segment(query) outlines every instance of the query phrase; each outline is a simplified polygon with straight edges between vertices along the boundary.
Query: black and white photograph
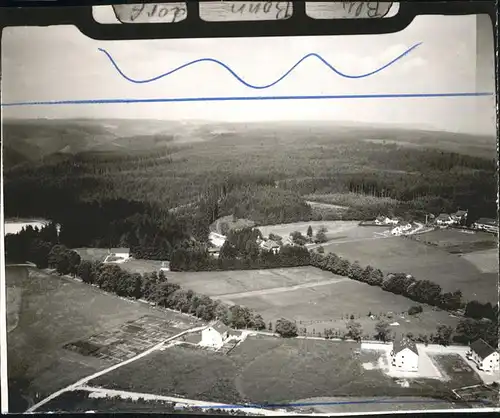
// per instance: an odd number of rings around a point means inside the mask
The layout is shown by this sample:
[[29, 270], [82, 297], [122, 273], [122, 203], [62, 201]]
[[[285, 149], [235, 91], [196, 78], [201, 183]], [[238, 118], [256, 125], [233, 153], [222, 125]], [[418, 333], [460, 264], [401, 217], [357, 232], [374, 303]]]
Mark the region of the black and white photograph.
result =
[[399, 32], [375, 35], [133, 40], [95, 40], [70, 25], [4, 28], [1, 47], [2, 133], [7, 365], [9, 412], [140, 412], [241, 415], [307, 415], [401, 411], [483, 409], [497, 407], [500, 379], [498, 339], [498, 293], [497, 140], [493, 27], [488, 15], [421, 15]]

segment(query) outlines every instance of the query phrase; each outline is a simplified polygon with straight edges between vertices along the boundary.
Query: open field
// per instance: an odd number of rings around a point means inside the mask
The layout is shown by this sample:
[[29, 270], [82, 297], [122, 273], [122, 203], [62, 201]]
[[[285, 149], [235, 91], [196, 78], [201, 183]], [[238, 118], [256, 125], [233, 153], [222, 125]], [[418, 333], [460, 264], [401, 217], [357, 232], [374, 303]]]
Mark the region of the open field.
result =
[[472, 253], [464, 254], [461, 257], [471, 263], [475, 266], [483, 273], [493, 273], [498, 274], [499, 268], [498, 249], [490, 249], [492, 250], [478, 251]]
[[114, 362], [108, 358], [98, 358], [94, 356], [84, 356], [76, 352], [64, 349], [64, 345], [98, 334], [112, 333], [129, 321], [135, 321], [147, 315], [158, 320], [196, 323], [183, 316], [157, 310], [143, 303], [125, 300], [105, 293], [96, 288], [71, 280], [20, 267], [11, 267], [6, 269], [7, 288], [21, 290], [17, 327], [8, 332], [8, 361], [9, 384], [11, 398], [11, 412], [21, 412], [36, 401], [55, 391], [75, 382], [79, 379], [110, 366]]
[[19, 322], [19, 314], [21, 307], [21, 298], [22, 290], [19, 288], [12, 288], [8, 287], [6, 290], [7, 302], [6, 300], [7, 318], [7, 332], [10, 332], [16, 328]]
[[152, 260], [137, 260], [131, 258], [125, 262], [118, 265], [125, 270], [142, 274], [151, 272], [155, 271], [159, 271], [162, 265], [162, 261]]
[[[378, 396], [392, 397], [403, 396], [446, 396], [449, 390], [439, 382], [428, 379], [421, 379], [405, 388], [378, 370], [365, 370], [362, 365], [368, 361], [376, 361], [378, 353], [359, 351], [359, 344], [327, 341], [287, 339], [259, 336], [249, 338], [226, 356], [206, 351], [175, 347], [159, 351], [90, 382], [92, 386], [146, 393], [163, 394], [217, 402], [239, 403], [248, 402], [261, 404], [294, 403], [299, 400], [326, 397], [355, 397], [367, 399]], [[351, 411], [357, 411], [357, 406], [353, 403]]]
[[185, 288], [210, 296], [217, 297], [227, 295], [234, 295], [247, 292], [259, 291], [268, 289], [272, 294], [274, 288], [290, 288], [290, 290], [295, 286], [299, 285], [319, 283], [332, 280], [342, 281], [346, 278], [311, 267], [297, 267], [295, 268], [270, 269], [258, 270], [224, 271], [204, 272], [169, 272], [166, 277], [173, 282], [179, 284]]
[[481, 231], [465, 230], [454, 228], [448, 228], [446, 229], [439, 229], [413, 236], [417, 241], [442, 248], [451, 253], [467, 253], [490, 249], [497, 249], [498, 245], [497, 237], [493, 234]]
[[400, 237], [391, 237], [386, 239], [381, 239], [376, 242], [364, 241], [337, 243], [330, 243], [324, 247], [326, 252], [333, 252], [338, 255], [346, 258], [352, 262], [356, 260], [360, 262], [362, 266], [371, 265], [376, 268], [380, 268], [384, 273], [397, 272], [403, 272], [411, 274], [420, 280], [428, 279], [440, 285], [444, 291], [453, 291], [459, 289], [463, 292], [464, 299], [469, 300], [475, 299], [484, 302], [497, 303], [497, 278], [495, 274], [483, 273], [471, 263], [465, 259], [454, 254], [450, 254], [445, 250]]
[[19, 233], [22, 229], [30, 226], [34, 228], [41, 228], [48, 222], [44, 220], [32, 220], [26, 219], [28, 220], [18, 219], [6, 219], [4, 225], [4, 235], [11, 234], [15, 234]]
[[114, 398], [115, 399], [90, 397], [90, 392], [84, 391], [74, 391], [65, 393], [44, 405], [37, 412], [65, 412], [80, 413], [88, 411], [112, 413], [171, 413], [174, 411], [171, 403], [159, 401], [135, 401], [126, 399]]
[[485, 385], [479, 385], [479, 384], [471, 387], [467, 387], [455, 390], [455, 392], [462, 400], [473, 403], [481, 402], [482, 403], [498, 405], [499, 401], [499, 395], [498, 386], [494, 387]]
[[[275, 321], [282, 317], [296, 321], [299, 328], [306, 328], [309, 333], [323, 333], [325, 329], [330, 328], [343, 332], [351, 315], [362, 325], [364, 334], [371, 337], [375, 332], [375, 326], [379, 319], [384, 319], [395, 325], [390, 328], [396, 336], [410, 332], [417, 336], [419, 333], [428, 334], [435, 332], [437, 325], [442, 324], [454, 326], [458, 323], [458, 319], [451, 316], [446, 312], [424, 307], [424, 312], [416, 316], [407, 316], [406, 311], [416, 303], [402, 296], [383, 291], [382, 289], [348, 279], [332, 283], [314, 285], [277, 292], [271, 290], [248, 294], [221, 296], [215, 297], [229, 303], [236, 303], [253, 309], [261, 314], [266, 322]], [[369, 313], [375, 316], [374, 321], [369, 317]], [[332, 273], [324, 272], [326, 276]]]
[[[142, 274], [157, 271], [161, 268], [162, 261], [152, 260], [139, 260], [131, 258], [125, 262], [118, 265], [122, 268], [128, 271]], [[103, 262], [107, 255], [109, 255], [109, 250], [101, 248], [74, 248], [74, 251], [78, 252], [82, 259], [92, 261], [96, 261]]]
[[360, 194], [351, 192], [349, 193], [340, 193], [318, 194], [311, 194], [306, 196], [307, 199], [316, 203], [321, 203], [335, 206], [340, 209], [350, 207], [361, 207], [369, 205], [379, 205], [381, 208], [395, 206], [399, 203], [397, 200], [386, 197], [379, 197]]
[[482, 379], [462, 357], [457, 354], [435, 355], [429, 354], [432, 360], [449, 381], [449, 385], [453, 386], [453, 389], [480, 384], [482, 384]]
[[[424, 312], [416, 316], [406, 316], [407, 310], [416, 303], [402, 296], [386, 292], [378, 287], [374, 287], [313, 267], [255, 270], [200, 272], [168, 272], [167, 277], [171, 282], [180, 284], [184, 288], [221, 300], [229, 304], [237, 304], [249, 307], [262, 315], [266, 323], [283, 317], [297, 321], [299, 328], [306, 328], [309, 333], [322, 333], [327, 327], [341, 331], [345, 330], [347, 318], [354, 314], [356, 321], [360, 322], [366, 334], [373, 335], [376, 322], [380, 319], [386, 319], [391, 323], [398, 322], [392, 329], [396, 336], [410, 331], [415, 335], [422, 333], [428, 334], [434, 332], [439, 324], [455, 326], [459, 321], [445, 312], [424, 306]], [[154, 261], [142, 260], [132, 260], [120, 265], [132, 271], [155, 271]], [[370, 312], [376, 317], [374, 321], [367, 316]], [[132, 268], [134, 263], [138, 264], [138, 269]]]
[[129, 359], [164, 341], [167, 338], [175, 335], [183, 330], [190, 328], [190, 324], [186, 321], [181, 322], [169, 320], [162, 318], [149, 315], [146, 315], [136, 320], [128, 321], [123, 325], [115, 329], [105, 331], [99, 334], [95, 334], [85, 339], [79, 339], [64, 345], [64, 348], [77, 352], [85, 356], [92, 356], [117, 362], [121, 362]]
[[305, 399], [295, 402], [304, 406], [299, 408], [305, 412], [329, 414], [330, 413], [349, 413], [354, 411], [360, 413], [384, 412], [389, 410], [394, 411], [436, 410], [441, 409], [449, 409], [462, 408], [465, 406], [458, 404], [454, 404], [448, 401], [428, 397], [406, 396], [397, 397], [373, 396], [368, 399], [361, 397], [353, 397], [321, 397]]
[[109, 249], [103, 248], [73, 248], [73, 250], [77, 252], [83, 260], [104, 262], [105, 258], [109, 255]]
[[258, 227], [264, 236], [268, 236], [271, 232], [285, 238], [293, 232], [298, 231], [305, 235], [309, 226], [311, 226], [315, 235], [320, 226], [325, 226], [327, 229], [326, 235], [329, 240], [349, 241], [352, 240], [369, 239], [377, 237], [375, 233], [379, 234], [384, 231], [384, 228], [376, 227], [361, 227], [357, 221], [312, 221], [308, 222], [300, 222], [285, 224], [261, 226]]

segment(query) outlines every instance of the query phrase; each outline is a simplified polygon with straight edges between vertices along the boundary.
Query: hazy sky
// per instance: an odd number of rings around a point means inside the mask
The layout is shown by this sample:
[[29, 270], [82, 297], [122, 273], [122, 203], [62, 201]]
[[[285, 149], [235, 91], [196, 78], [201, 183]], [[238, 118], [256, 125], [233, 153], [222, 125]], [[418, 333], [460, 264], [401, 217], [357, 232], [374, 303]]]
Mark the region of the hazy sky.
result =
[[[382, 35], [277, 38], [122, 41], [98, 41], [88, 38], [72, 26], [17, 28], [5, 28], [2, 38], [2, 102], [114, 98], [149, 98], [174, 97], [312, 95], [386, 93], [432, 93], [494, 91], [493, 44], [487, 45], [476, 36], [476, 16], [423, 16], [416, 18], [408, 28], [399, 33]], [[29, 118], [114, 118], [201, 119], [237, 121], [280, 120], [321, 120], [405, 124], [447, 130], [494, 134], [496, 128], [494, 98], [398, 98], [394, 99], [303, 100], [176, 103], [36, 106], [4, 108], [4, 117]], [[196, 64], [155, 82], [144, 84], [133, 84], [120, 77], [106, 56], [98, 48], [106, 49], [128, 77], [142, 79], [154, 77], [192, 60], [208, 57], [223, 61], [250, 84], [267, 84], [278, 78], [307, 53], [317, 52], [340, 71], [349, 74], [360, 74], [375, 70], [420, 41], [419, 47], [386, 70], [369, 77], [360, 79], [345, 79], [333, 73], [316, 59], [310, 59], [301, 64], [288, 78], [275, 86], [264, 90], [254, 90], [242, 85], [224, 69], [213, 63]], [[478, 42], [483, 58], [481, 72], [476, 72], [476, 55]]]

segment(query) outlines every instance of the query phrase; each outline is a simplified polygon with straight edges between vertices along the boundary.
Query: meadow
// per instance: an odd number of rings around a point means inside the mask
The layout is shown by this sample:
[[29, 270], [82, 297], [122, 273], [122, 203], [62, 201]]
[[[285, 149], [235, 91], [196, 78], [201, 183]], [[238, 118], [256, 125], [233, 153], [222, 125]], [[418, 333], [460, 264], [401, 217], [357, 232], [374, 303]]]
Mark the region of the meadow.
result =
[[[111, 332], [129, 321], [136, 320], [146, 315], [154, 317], [193, 323], [197, 322], [183, 316], [156, 310], [143, 303], [129, 301], [107, 294], [91, 286], [68, 279], [54, 276], [35, 270], [28, 271], [25, 267], [7, 267], [6, 272], [7, 289], [16, 289], [18, 295], [17, 326], [8, 333], [8, 366], [9, 394], [11, 398], [11, 412], [22, 412], [31, 404], [55, 391], [75, 382], [79, 379], [110, 366], [114, 362], [101, 358], [83, 355], [63, 348], [64, 345], [97, 333]], [[9, 323], [14, 322], [8, 318]]]
[[325, 234], [328, 240], [353, 240], [377, 238], [377, 235], [389, 229], [389, 227], [371, 227], [359, 226], [359, 221], [310, 221], [308, 222], [300, 222], [272, 225], [264, 225], [257, 227], [265, 237], [272, 233], [280, 236], [284, 239], [292, 233], [297, 231], [301, 233], [305, 236], [307, 232], [308, 227], [311, 226], [315, 235], [320, 227], [324, 227], [328, 230]]
[[324, 246], [326, 252], [332, 252], [353, 262], [357, 260], [362, 266], [371, 265], [382, 270], [385, 274], [401, 272], [411, 274], [418, 280], [428, 279], [441, 286], [444, 291], [462, 290], [464, 300], [475, 300], [494, 303], [498, 302], [497, 277], [492, 273], [483, 273], [472, 263], [465, 258], [448, 252], [441, 248], [424, 244], [411, 239], [400, 237], [391, 237], [373, 242], [367, 241], [345, 242], [341, 243], [331, 242]]
[[438, 247], [444, 249], [449, 252], [455, 254], [462, 254], [473, 253], [478, 251], [498, 248], [498, 238], [493, 234], [485, 232], [465, 229], [463, 230], [456, 228], [448, 228], [444, 229], [438, 229], [413, 236], [413, 238], [419, 242]]
[[345, 278], [311, 267], [298, 267], [294, 268], [256, 270], [199, 272], [169, 272], [167, 275], [168, 280], [179, 284], [184, 288], [209, 296], [218, 297], [217, 296], [242, 294], [254, 291], [269, 290], [277, 288], [292, 288], [298, 285], [311, 284], [334, 280], [335, 281], [343, 281]]
[[[435, 333], [438, 324], [456, 326], [458, 319], [445, 312], [424, 305], [424, 312], [416, 316], [407, 316], [406, 311], [417, 304], [403, 296], [384, 291], [380, 288], [372, 286], [312, 267], [300, 267], [283, 269], [211, 272], [171, 272], [167, 274], [168, 279], [198, 293], [205, 294], [229, 304], [238, 304], [252, 309], [261, 314], [267, 324], [283, 317], [297, 322], [297, 326], [317, 335], [329, 327], [343, 332], [351, 315], [361, 324], [366, 335], [373, 337], [376, 324], [380, 318], [397, 324], [390, 329], [397, 336], [410, 332], [415, 335]], [[369, 313], [373, 314], [377, 319], [370, 319]]]
[[[152, 354], [91, 381], [89, 385], [135, 392], [174, 395], [194, 399], [218, 402], [237, 403], [249, 402], [263, 405], [289, 403], [304, 399], [315, 399], [329, 396], [369, 398], [380, 396], [391, 397], [404, 396], [449, 397], [448, 389], [438, 381], [423, 379], [410, 383], [410, 387], [403, 387], [377, 369], [365, 370], [363, 363], [378, 361], [378, 353], [374, 351], [360, 351], [360, 344], [313, 340], [285, 339], [261, 336], [250, 337], [227, 355], [223, 355], [193, 348], [173, 347]], [[352, 410], [356, 410], [356, 405], [352, 405]]]
[[55, 399], [40, 407], [37, 411], [41, 413], [58, 412], [84, 413], [88, 411], [93, 411], [99, 413], [173, 413], [174, 411], [171, 403], [156, 401], [134, 401], [126, 399], [92, 398], [89, 392], [83, 391], [72, 391], [64, 393]]
[[479, 251], [475, 252], [461, 255], [462, 258], [468, 261], [474, 265], [483, 273], [487, 274], [489, 273], [498, 275], [499, 270], [499, 266], [498, 249], [489, 249], [491, 250]]

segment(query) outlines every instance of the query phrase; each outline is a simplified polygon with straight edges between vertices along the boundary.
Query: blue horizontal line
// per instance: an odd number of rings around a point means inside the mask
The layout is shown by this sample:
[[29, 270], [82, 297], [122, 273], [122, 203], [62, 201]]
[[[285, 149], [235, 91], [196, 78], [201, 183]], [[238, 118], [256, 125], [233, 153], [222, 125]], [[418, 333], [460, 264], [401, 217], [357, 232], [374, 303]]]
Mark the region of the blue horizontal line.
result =
[[33, 106], [52, 105], [69, 105], [92, 104], [149, 103], [187, 102], [236, 101], [282, 100], [307, 100], [336, 99], [373, 99], [396, 98], [425, 98], [448, 97], [472, 97], [491, 96], [495, 94], [491, 92], [457, 92], [455, 93], [419, 93], [383, 94], [362, 94], [340, 95], [301, 95], [279, 96], [250, 96], [194, 97], [162, 98], [133, 98], [99, 99], [65, 100], [39, 101], [9, 102], [0, 104], [4, 107]]
[[334, 67], [320, 55], [316, 53], [310, 53], [301, 58], [301, 59], [279, 78], [269, 84], [261, 85], [256, 85], [248, 83], [225, 63], [213, 58], [203, 58], [192, 61], [182, 65], [172, 70], [157, 76], [147, 79], [133, 79], [125, 74], [118, 65], [109, 52], [101, 48], [97, 49], [105, 54], [120, 76], [131, 83], [140, 84], [153, 82], [161, 79], [192, 65], [204, 62], [214, 63], [220, 66], [229, 72], [234, 78], [247, 87], [254, 89], [267, 89], [277, 84], [283, 80], [289, 75], [303, 62], [309, 58], [316, 58], [334, 73], [342, 77], [350, 79], [355, 79], [366, 78], [382, 71], [395, 63], [407, 55], [412, 51], [422, 44], [421, 42], [414, 45], [398, 56], [386, 64], [379, 68], [370, 72], [357, 75], [352, 75], [341, 72]]
[[[367, 404], [422, 404], [437, 403], [450, 404], [450, 402], [445, 400], [428, 399], [416, 400], [410, 400], [373, 399], [369, 400], [349, 401], [312, 402], [298, 403], [268, 404], [246, 404], [222, 405], [224, 406], [216, 405], [212, 405], [200, 406], [201, 409], [224, 409], [241, 408], [239, 409], [248, 408], [271, 408], [300, 407], [323, 406]], [[480, 403], [487, 405], [493, 403], [484, 399], [475, 402]]]

